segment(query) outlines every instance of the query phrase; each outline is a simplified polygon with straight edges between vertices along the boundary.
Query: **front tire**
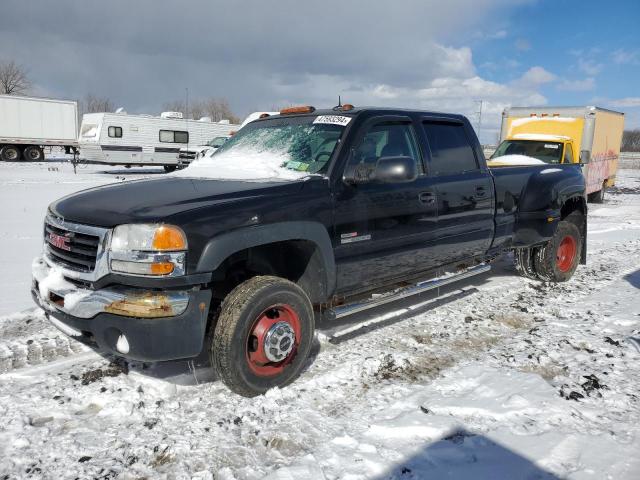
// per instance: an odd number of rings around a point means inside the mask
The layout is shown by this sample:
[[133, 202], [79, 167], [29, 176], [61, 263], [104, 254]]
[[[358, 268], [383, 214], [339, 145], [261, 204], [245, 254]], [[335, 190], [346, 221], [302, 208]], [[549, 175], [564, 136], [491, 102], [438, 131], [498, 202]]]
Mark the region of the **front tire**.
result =
[[580, 261], [583, 245], [580, 230], [576, 224], [567, 220], [563, 220], [559, 224], [555, 234], [546, 244], [539, 249], [534, 258], [535, 269], [541, 280], [553, 282], [563, 282], [569, 280], [573, 275]]
[[31, 161], [35, 162], [44, 160], [44, 153], [42, 149], [38, 146], [29, 146], [24, 149], [23, 154], [23, 158], [27, 161]]
[[0, 151], [0, 160], [10, 162], [19, 161], [21, 158], [21, 150], [17, 146], [13, 145], [5, 145]]
[[174, 172], [177, 168], [177, 166], [175, 165], [165, 165], [164, 168], [165, 172], [168, 173]]
[[271, 276], [256, 276], [242, 283], [232, 290], [223, 301], [214, 332], [210, 353], [211, 362], [221, 379], [229, 389], [242, 396], [251, 397], [261, 394], [272, 388], [285, 386], [294, 380], [301, 372], [312, 345], [314, 333], [314, 317], [311, 302], [303, 290], [294, 283], [282, 278]]

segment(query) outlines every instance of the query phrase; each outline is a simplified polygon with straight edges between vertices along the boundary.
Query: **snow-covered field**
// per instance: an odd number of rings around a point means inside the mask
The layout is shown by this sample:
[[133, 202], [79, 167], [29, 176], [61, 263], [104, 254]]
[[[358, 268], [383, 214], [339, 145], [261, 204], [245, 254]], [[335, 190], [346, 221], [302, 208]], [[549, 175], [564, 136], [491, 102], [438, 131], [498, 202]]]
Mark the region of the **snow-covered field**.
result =
[[0, 233], [0, 263], [5, 270], [0, 281], [0, 466], [0, 478], [68, 478], [329, 479], [509, 478], [640, 479], [640, 353], [627, 338], [640, 335], [640, 170], [623, 170], [604, 205], [590, 205], [588, 265], [579, 268], [572, 282], [548, 285], [519, 278], [506, 258], [497, 263], [493, 272], [441, 290], [441, 297], [425, 296], [361, 315], [346, 325], [323, 325], [317, 336], [317, 347], [303, 375], [292, 386], [249, 400], [229, 393], [204, 364], [192, 371], [185, 361], [152, 366], [125, 365], [100, 356], [72, 342], [47, 323], [41, 312], [31, 308], [28, 291], [30, 259], [40, 251], [42, 218], [47, 204], [58, 196], [90, 186], [159, 173], [160, 169], [130, 170], [89, 166], [75, 174], [68, 164], [51, 162], [39, 164], [0, 164], [3, 227]]

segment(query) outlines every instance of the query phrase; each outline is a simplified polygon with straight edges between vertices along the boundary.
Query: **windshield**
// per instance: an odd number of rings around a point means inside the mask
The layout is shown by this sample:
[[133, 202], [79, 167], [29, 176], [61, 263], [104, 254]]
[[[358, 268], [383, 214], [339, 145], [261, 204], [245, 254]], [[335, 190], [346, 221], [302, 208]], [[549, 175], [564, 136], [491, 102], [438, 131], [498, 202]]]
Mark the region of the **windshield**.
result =
[[199, 158], [177, 174], [179, 176], [206, 178], [244, 180], [295, 180], [314, 174], [323, 174], [327, 172], [329, 161], [351, 117], [330, 115], [329, 116], [279, 117], [250, 123], [241, 129], [210, 156]]
[[318, 120], [326, 117], [311, 117], [280, 118], [267, 121], [252, 123], [243, 128], [234, 136], [229, 139], [214, 155], [235, 152], [259, 153], [277, 156], [281, 160], [281, 166], [294, 171], [313, 173], [324, 173], [328, 167], [328, 162], [335, 148], [345, 126], [328, 123], [319, 123]]
[[87, 138], [91, 138], [96, 136], [97, 132], [97, 125], [95, 124], [83, 124], [81, 128], [81, 137]]
[[207, 143], [207, 145], [214, 148], [218, 148], [222, 146], [226, 141], [228, 137], [224, 137], [220, 136], [222, 137], [216, 137]]
[[563, 144], [559, 142], [539, 141], [529, 140], [504, 140], [499, 146], [490, 159], [496, 159], [503, 156], [510, 155], [518, 155], [530, 157], [541, 161], [545, 163], [550, 163], [557, 164], [562, 162]]

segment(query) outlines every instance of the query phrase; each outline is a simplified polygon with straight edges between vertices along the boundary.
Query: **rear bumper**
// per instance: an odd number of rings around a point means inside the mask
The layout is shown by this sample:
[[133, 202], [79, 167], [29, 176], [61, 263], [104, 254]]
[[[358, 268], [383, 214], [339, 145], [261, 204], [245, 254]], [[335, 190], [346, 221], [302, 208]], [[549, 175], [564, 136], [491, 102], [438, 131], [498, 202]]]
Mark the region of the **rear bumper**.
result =
[[[35, 261], [33, 268], [32, 298], [47, 314], [53, 325], [69, 336], [96, 349], [130, 359], [142, 361], [160, 361], [195, 357], [201, 352], [206, 328], [211, 294], [209, 290], [193, 286], [189, 289], [157, 291], [139, 289], [107, 288], [96, 290], [85, 290], [63, 280], [55, 282], [49, 288], [41, 288], [41, 282], [49, 272]], [[165, 317], [144, 318], [117, 314], [126, 298], [138, 298], [151, 295], [162, 300], [160, 307]]]

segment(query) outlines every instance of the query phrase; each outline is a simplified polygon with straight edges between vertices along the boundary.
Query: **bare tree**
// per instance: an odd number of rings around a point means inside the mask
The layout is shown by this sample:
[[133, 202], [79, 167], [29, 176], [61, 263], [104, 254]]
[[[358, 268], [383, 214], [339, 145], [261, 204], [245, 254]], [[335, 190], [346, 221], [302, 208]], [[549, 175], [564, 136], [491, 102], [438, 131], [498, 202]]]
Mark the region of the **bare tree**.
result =
[[634, 152], [640, 152], [640, 129], [633, 130], [625, 130], [623, 134], [621, 147], [621, 151]]
[[79, 111], [83, 114], [88, 113], [92, 113], [113, 112], [115, 109], [115, 105], [109, 98], [105, 97], [100, 97], [93, 94], [87, 94], [83, 100], [79, 102]]
[[212, 97], [204, 100], [198, 99], [189, 102], [188, 109], [184, 99], [166, 103], [162, 106], [165, 111], [176, 111], [181, 112], [190, 118], [197, 119], [204, 117], [210, 117], [212, 121], [217, 122], [224, 119], [228, 119], [232, 123], [240, 123], [239, 119], [232, 111], [227, 100]]
[[31, 82], [28, 78], [26, 70], [15, 62], [13, 60], [6, 62], [0, 62], [0, 94], [17, 95], [26, 93], [31, 88]]

